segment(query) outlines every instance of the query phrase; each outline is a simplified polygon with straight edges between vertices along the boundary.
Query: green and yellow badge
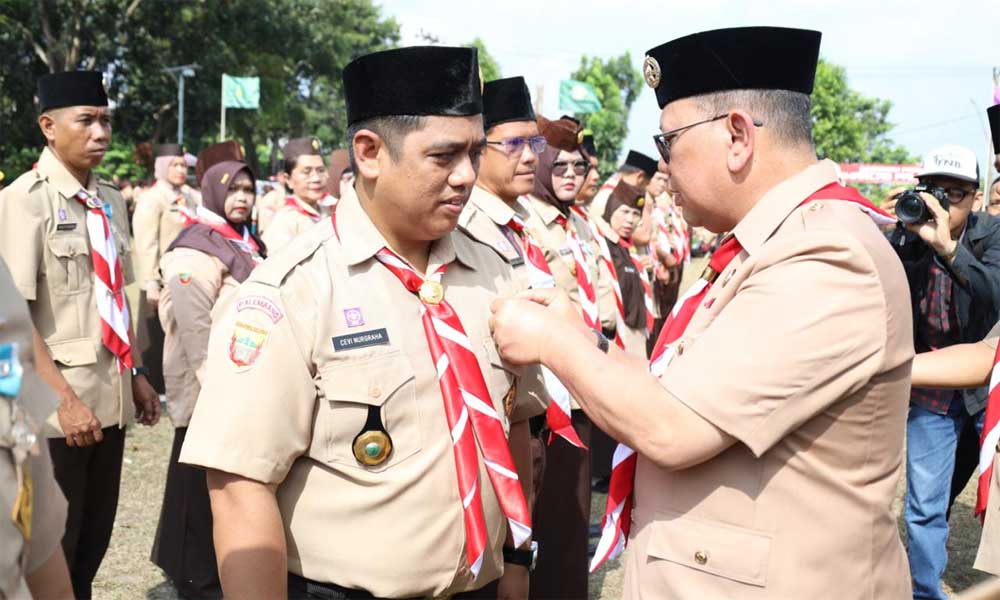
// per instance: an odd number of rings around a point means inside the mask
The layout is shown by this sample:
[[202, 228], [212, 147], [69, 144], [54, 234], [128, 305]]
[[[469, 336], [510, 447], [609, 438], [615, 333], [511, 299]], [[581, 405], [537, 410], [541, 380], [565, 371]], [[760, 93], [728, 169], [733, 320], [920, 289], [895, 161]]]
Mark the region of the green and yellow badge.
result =
[[259, 328], [241, 321], [235, 321], [229, 347], [229, 357], [234, 366], [241, 368], [251, 367], [259, 357], [269, 336], [269, 330]]

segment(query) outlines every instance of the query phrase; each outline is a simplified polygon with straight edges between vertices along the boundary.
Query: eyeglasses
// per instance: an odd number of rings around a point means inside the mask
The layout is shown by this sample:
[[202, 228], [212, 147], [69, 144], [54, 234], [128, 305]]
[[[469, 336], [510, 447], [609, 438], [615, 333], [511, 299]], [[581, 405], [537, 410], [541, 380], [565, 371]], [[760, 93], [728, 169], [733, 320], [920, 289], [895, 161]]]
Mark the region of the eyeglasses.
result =
[[[713, 122], [728, 117], [730, 113], [724, 113], [711, 118], [696, 122], [670, 131], [653, 136], [653, 141], [663, 160], [668, 165], [670, 161], [670, 156], [671, 144], [685, 131], [699, 125]], [[752, 123], [757, 127], [763, 126], [763, 122], [755, 118]]]
[[552, 175], [559, 177], [560, 176], [564, 176], [571, 165], [574, 175], [581, 176], [585, 175], [591, 167], [589, 161], [581, 159], [572, 162], [564, 161], [557, 161], [552, 164]]
[[504, 152], [509, 155], [517, 155], [521, 154], [526, 146], [530, 146], [533, 153], [537, 155], [543, 153], [547, 147], [547, 142], [544, 136], [539, 135], [530, 137], [514, 137], [496, 141], [487, 141], [486, 144], [502, 146]]
[[967, 197], [975, 194], [977, 190], [968, 190], [956, 187], [944, 188], [944, 190], [948, 199], [951, 204], [956, 204], [962, 202]]

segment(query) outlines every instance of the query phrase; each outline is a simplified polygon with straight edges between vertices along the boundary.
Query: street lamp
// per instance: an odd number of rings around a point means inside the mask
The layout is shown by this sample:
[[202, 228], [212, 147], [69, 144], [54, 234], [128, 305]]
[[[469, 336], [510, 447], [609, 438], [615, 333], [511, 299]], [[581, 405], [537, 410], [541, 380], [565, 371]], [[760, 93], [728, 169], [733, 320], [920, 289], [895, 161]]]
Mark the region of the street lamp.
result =
[[195, 71], [201, 67], [196, 64], [183, 65], [165, 68], [160, 70], [167, 73], [178, 81], [178, 118], [177, 141], [178, 145], [183, 145], [184, 104], [184, 97], [185, 77], [195, 77]]

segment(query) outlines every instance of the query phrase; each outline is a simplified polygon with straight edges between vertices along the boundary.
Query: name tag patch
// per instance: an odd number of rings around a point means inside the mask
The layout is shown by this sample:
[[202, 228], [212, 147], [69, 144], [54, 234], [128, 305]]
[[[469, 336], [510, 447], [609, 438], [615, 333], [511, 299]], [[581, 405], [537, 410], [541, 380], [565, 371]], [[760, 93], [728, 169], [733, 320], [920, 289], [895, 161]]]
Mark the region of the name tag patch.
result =
[[334, 336], [332, 340], [335, 352], [360, 348], [378, 345], [389, 345], [389, 337], [385, 328], [381, 328], [342, 336]]
[[77, 227], [77, 223], [61, 223], [57, 225], [57, 231], [74, 231]]

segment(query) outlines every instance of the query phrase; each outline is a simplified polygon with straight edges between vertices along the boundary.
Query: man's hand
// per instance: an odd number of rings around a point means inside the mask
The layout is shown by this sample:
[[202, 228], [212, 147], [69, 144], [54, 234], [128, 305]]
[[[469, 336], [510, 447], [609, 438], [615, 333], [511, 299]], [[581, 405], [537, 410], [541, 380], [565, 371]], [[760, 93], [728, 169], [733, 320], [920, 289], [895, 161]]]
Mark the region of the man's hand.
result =
[[504, 564], [504, 572], [498, 583], [498, 600], [525, 600], [528, 598], [529, 586], [529, 570], [525, 567], [520, 565]]
[[155, 281], [151, 281], [146, 283], [146, 301], [151, 308], [157, 309], [160, 298], [160, 294], [161, 292], [159, 283]]
[[544, 344], [562, 327], [586, 329], [578, 310], [563, 291], [555, 289], [528, 290], [514, 299], [503, 299], [495, 301], [491, 307], [493, 314], [490, 320], [491, 330], [501, 356], [513, 364], [520, 365], [541, 363]]
[[133, 376], [132, 381], [133, 401], [136, 411], [136, 419], [141, 423], [147, 426], [152, 426], [156, 424], [160, 417], [160, 403], [158, 394], [152, 387], [144, 375], [139, 375]]
[[920, 193], [921, 198], [933, 216], [933, 220], [920, 223], [905, 225], [906, 229], [918, 235], [925, 243], [933, 248], [938, 255], [952, 257], [958, 243], [951, 237], [949, 212], [943, 208], [938, 199], [927, 193]]
[[65, 436], [67, 446], [74, 447], [85, 447], [103, 441], [102, 425], [90, 408], [83, 403], [72, 389], [67, 389], [60, 394], [61, 401], [57, 411], [57, 417], [61, 428]]
[[908, 190], [910, 188], [904, 187], [897, 187], [890, 190], [883, 201], [881, 207], [883, 209], [887, 212], [895, 216], [895, 208], [899, 195]]

